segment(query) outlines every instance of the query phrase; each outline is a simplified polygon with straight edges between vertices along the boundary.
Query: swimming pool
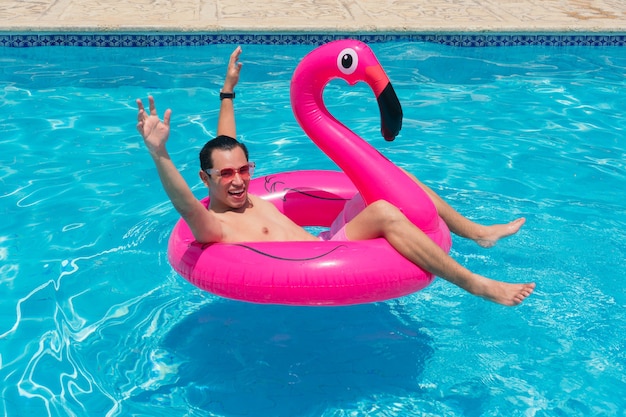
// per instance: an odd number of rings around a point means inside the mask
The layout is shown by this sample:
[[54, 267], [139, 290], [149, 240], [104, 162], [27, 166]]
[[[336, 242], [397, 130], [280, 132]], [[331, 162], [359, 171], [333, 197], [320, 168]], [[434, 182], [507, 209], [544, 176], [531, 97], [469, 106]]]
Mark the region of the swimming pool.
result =
[[[217, 298], [196, 289], [172, 272], [165, 255], [168, 235], [177, 218], [159, 184], [151, 162], [135, 129], [135, 98], [154, 94], [160, 111], [174, 109], [170, 154], [200, 197], [204, 192], [197, 178], [197, 149], [215, 133], [219, 90], [232, 44], [189, 48], [70, 48], [2, 49], [0, 80], [2, 99], [0, 174], [0, 280], [4, 296], [0, 302], [0, 406], [5, 415], [372, 416], [605, 416], [624, 415], [626, 296], [623, 283], [626, 272], [624, 185], [626, 178], [623, 111], [626, 64], [622, 48], [456, 48], [434, 44], [393, 42], [372, 45], [393, 82], [405, 112], [402, 135], [390, 145], [379, 138], [376, 102], [367, 88], [331, 83], [325, 95], [334, 114], [393, 160], [421, 177], [462, 213], [479, 222], [504, 221], [523, 215], [529, 219], [521, 232], [487, 251], [455, 237], [451, 256], [478, 273], [509, 281], [536, 280], [538, 290], [519, 308], [505, 308], [475, 298], [440, 280], [420, 293], [388, 302], [341, 308], [303, 308], [251, 305]], [[332, 163], [303, 136], [290, 111], [288, 90], [291, 71], [311, 46], [244, 46], [242, 78], [237, 93], [238, 132], [249, 147], [259, 175], [290, 169], [333, 169]]]

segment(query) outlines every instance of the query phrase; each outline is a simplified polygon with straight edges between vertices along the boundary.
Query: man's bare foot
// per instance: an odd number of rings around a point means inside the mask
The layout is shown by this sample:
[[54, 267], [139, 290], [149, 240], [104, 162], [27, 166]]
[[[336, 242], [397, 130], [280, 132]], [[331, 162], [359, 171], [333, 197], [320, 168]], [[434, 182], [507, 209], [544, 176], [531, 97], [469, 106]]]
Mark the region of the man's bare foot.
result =
[[479, 296], [493, 302], [507, 306], [514, 306], [520, 304], [535, 290], [536, 283], [524, 283], [520, 284], [501, 282], [477, 275], [474, 276], [477, 278], [469, 292], [474, 295]]
[[497, 242], [501, 238], [509, 236], [518, 232], [521, 227], [525, 223], [526, 219], [522, 217], [506, 224], [499, 224], [487, 226], [483, 226], [483, 230], [480, 237], [473, 240], [482, 247], [487, 248], [493, 247]]

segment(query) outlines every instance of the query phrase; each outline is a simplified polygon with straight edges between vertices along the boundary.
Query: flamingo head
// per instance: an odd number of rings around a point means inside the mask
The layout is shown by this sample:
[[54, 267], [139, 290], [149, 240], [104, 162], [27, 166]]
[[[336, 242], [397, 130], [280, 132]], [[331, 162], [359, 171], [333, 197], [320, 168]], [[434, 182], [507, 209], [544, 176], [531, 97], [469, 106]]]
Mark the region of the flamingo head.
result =
[[299, 99], [296, 95], [307, 93], [301, 88], [308, 89], [321, 101], [323, 89], [330, 80], [340, 78], [352, 85], [362, 81], [368, 84], [375, 94], [379, 107], [381, 119], [381, 132], [386, 141], [393, 141], [400, 131], [402, 124], [402, 108], [389, 79], [380, 63], [369, 46], [362, 42], [356, 40], [346, 39], [331, 42], [318, 47], [306, 56], [297, 67], [292, 80], [292, 103]]

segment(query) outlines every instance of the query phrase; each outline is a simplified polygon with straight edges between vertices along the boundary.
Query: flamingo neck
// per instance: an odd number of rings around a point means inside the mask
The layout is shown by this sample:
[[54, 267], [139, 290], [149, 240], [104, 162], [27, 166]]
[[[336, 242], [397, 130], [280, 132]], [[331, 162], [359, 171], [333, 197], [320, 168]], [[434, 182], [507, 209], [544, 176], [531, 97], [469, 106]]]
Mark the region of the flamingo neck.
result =
[[420, 198], [422, 207], [416, 208], [414, 201], [416, 194], [423, 194], [422, 190], [398, 167], [360, 137], [349, 129], [330, 114], [323, 101], [323, 90], [334, 76], [329, 73], [320, 73], [320, 68], [303, 61], [294, 74], [291, 89], [292, 107], [297, 120], [309, 138], [344, 171], [362, 195], [367, 204], [383, 199], [393, 204], [401, 210], [416, 224], [425, 231], [439, 227], [435, 206], [429, 198]]

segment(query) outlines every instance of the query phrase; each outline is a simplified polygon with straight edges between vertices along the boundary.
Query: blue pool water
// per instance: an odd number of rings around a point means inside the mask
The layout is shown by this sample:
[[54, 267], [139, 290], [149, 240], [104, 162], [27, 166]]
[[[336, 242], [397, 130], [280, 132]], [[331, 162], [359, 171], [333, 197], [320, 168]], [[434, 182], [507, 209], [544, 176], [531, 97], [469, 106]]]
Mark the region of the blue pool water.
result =
[[[189, 48], [104, 49], [66, 48], [3, 49], [0, 58], [0, 291], [0, 411], [7, 416], [523, 416], [626, 416], [626, 398], [626, 243], [626, 120], [626, 59], [623, 48], [455, 48], [423, 43], [373, 44], [403, 103], [405, 118], [401, 136], [391, 144], [380, 139], [376, 103], [368, 88], [333, 82], [325, 92], [331, 112], [397, 163], [415, 173], [465, 215], [479, 222], [505, 222], [523, 215], [529, 220], [520, 232], [489, 250], [455, 237], [451, 256], [477, 273], [512, 282], [537, 281], [537, 291], [520, 307], [507, 308], [475, 298], [442, 280], [416, 294], [386, 302], [342, 308], [303, 308], [253, 305], [221, 299], [194, 288], [173, 272], [166, 259], [167, 238], [178, 217], [160, 187], [154, 168], [135, 129], [135, 98], [154, 94], [161, 114], [168, 106], [174, 110], [169, 151], [199, 198], [205, 193], [197, 177], [197, 150], [215, 133], [219, 91], [232, 45]], [[292, 70], [311, 46], [245, 46], [244, 66], [236, 100], [239, 136], [248, 144], [259, 174], [298, 169], [334, 169], [333, 165], [302, 133], [290, 112], [289, 83]]]

